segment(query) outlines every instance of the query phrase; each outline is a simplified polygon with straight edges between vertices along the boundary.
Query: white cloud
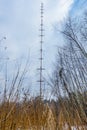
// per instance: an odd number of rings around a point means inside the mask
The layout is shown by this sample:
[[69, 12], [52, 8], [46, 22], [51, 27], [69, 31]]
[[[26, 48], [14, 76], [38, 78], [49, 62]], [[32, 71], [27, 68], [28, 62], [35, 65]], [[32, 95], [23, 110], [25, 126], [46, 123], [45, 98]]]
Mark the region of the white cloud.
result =
[[[4, 0], [3, 1], [3, 2], [0, 0], [0, 6], [1, 4], [0, 13], [0, 30], [3, 35], [5, 34], [7, 37], [7, 42], [9, 54], [12, 59], [13, 57], [13, 59], [22, 55], [26, 55], [30, 49], [30, 51], [32, 60], [32, 70], [35, 70], [35, 67], [37, 70], [37, 66], [38, 64], [36, 59], [40, 58], [39, 57], [39, 42], [40, 38], [38, 37], [39, 33], [40, 21], [40, 3], [43, 2], [44, 2], [44, 18], [45, 34], [45, 44], [44, 42], [45, 49], [45, 53], [47, 53], [47, 58], [45, 54], [45, 60], [47, 66], [45, 66], [45, 67], [49, 68], [48, 71], [51, 71], [47, 64], [51, 64], [51, 62], [54, 58], [55, 51], [55, 47], [52, 47], [56, 45], [58, 39], [55, 36], [52, 25], [56, 23], [57, 22], [61, 23], [67, 16], [74, 0], [42, 0], [44, 1], [38, 0], [8, 0], [8, 2], [7, 2]], [[50, 57], [50, 61], [49, 59], [48, 57]], [[49, 48], [49, 52], [48, 50]]]
[[[18, 47], [19, 51], [20, 53], [20, 49], [23, 49], [24, 48], [19, 46], [25, 46], [30, 48], [35, 46], [39, 47], [38, 40], [39, 42], [38, 34], [39, 36], [39, 30], [38, 32], [40, 21], [40, 5], [41, 1], [39, 0], [16, 0], [10, 1], [12, 0], [7, 1], [11, 4], [6, 4], [5, 5], [5, 0], [3, 0], [4, 2], [1, 2], [2, 7], [0, 11], [2, 15], [1, 15], [0, 19], [2, 19], [1, 26], [1, 31], [2, 33], [4, 29], [5, 34], [7, 33], [8, 35], [8, 32], [10, 36], [9, 39], [9, 43], [8, 45], [9, 49], [11, 44], [16, 44], [15, 46]], [[58, 21], [61, 22], [66, 17], [68, 13], [72, 3], [73, 3], [73, 0], [68, 0], [68, 2], [65, 0], [54, 0], [56, 1], [48, 0], [44, 0], [45, 7], [45, 12], [44, 16], [45, 26], [48, 27], [48, 31], [51, 28], [52, 24], [53, 24]], [[49, 33], [51, 34], [51, 32], [47, 32]], [[23, 51], [25, 50], [21, 50], [21, 52]], [[45, 30], [47, 31], [47, 29]], [[10, 42], [11, 39], [11, 43]], [[13, 43], [12, 42], [13, 39]], [[12, 47], [11, 48], [12, 50]], [[14, 47], [13, 48], [14, 50]]]
[[[21, 52], [25, 51], [24, 50], [23, 48], [27, 49], [29, 46], [30, 50], [32, 47], [32, 49], [37, 47], [38, 50], [39, 48], [39, 43], [38, 45], [39, 40], [38, 35], [39, 35], [39, 31], [38, 31], [40, 23], [40, 3], [43, 1], [37, 0], [12, 0], [14, 1], [9, 0], [8, 2], [10, 2], [10, 5], [8, 4], [5, 5], [5, 2], [2, 3], [2, 7], [4, 8], [1, 8], [0, 12], [2, 12], [2, 17], [1, 17], [3, 21], [2, 21], [1, 25], [2, 27], [1, 31], [3, 32], [4, 29], [4, 32], [10, 35], [9, 39], [8, 48], [9, 46], [9, 49], [12, 44], [16, 44], [16, 49], [18, 46], [19, 53], [21, 48], [22, 49]], [[68, 2], [65, 0], [54, 0], [56, 1], [50, 0], [44, 0], [45, 8], [44, 15], [45, 27], [47, 27], [46, 30], [46, 34], [49, 33], [47, 36], [50, 41], [50, 36], [51, 36], [53, 32], [52, 31], [52, 24], [53, 24], [58, 21], [59, 22], [63, 21], [64, 18], [67, 17], [69, 10], [73, 2], [73, 0], [68, 0]], [[12, 53], [13, 52], [16, 53], [13, 49]], [[6, 0], [2, 0], [4, 1]], [[13, 39], [13, 43], [12, 41]], [[12, 50], [12, 46], [11, 49]], [[13, 48], [14, 50], [14, 46]], [[33, 51], [35, 51], [34, 49]]]
[[[50, 23], [60, 22], [64, 20], [64, 18], [66, 18], [69, 12], [70, 9], [73, 2], [73, 0], [69, 0], [67, 1], [67, 0], [60, 0], [56, 2], [54, 0], [55, 6], [53, 6], [51, 5], [51, 8], [50, 9], [49, 8], [46, 10], [47, 12], [46, 14], [47, 14], [47, 16], [48, 18], [47, 18], [49, 20]], [[52, 4], [54, 5], [53, 2], [51, 3], [51, 2], [49, 2], [49, 5]], [[48, 7], [49, 7], [49, 6]]]

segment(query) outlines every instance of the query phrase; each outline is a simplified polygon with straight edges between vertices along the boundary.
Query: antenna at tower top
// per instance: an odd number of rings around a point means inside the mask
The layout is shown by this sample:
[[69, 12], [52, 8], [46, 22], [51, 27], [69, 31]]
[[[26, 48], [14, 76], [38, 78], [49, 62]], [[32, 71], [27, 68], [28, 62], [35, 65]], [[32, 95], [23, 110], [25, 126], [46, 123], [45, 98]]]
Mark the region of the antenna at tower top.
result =
[[41, 3], [41, 10], [40, 8], [41, 12], [41, 17], [40, 30], [40, 60], [39, 58], [40, 62], [40, 68], [39, 69], [40, 73], [40, 77], [39, 81], [40, 85], [40, 98], [42, 98], [42, 89], [44, 80], [43, 79], [43, 69], [44, 71], [43, 64], [43, 42], [44, 32], [44, 28], [43, 19], [44, 15], [43, 17], [44, 11], [44, 5], [45, 4]]

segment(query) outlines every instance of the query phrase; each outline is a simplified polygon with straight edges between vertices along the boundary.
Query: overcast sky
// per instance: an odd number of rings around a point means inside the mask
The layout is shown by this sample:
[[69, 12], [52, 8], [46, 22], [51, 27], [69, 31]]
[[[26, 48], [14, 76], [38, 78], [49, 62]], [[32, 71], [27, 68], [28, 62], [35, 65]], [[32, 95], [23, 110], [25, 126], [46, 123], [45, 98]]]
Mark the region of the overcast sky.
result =
[[45, 33], [44, 44], [43, 49], [44, 49], [43, 53], [44, 59], [44, 65], [47, 73], [50, 73], [51, 68], [52, 70], [51, 66], [55, 60], [56, 50], [56, 46], [58, 45], [59, 47], [62, 43], [62, 40], [59, 39], [59, 35], [58, 37], [55, 30], [55, 26], [57, 23], [59, 27], [61, 27], [66, 18], [70, 15], [72, 16], [80, 13], [80, 11], [84, 10], [85, 4], [86, 3], [87, 4], [86, 0], [42, 0], [44, 1], [38, 0], [0, 0], [0, 38], [2, 39], [3, 36], [7, 36], [6, 37], [5, 43], [7, 47], [7, 54], [11, 60], [14, 59], [18, 58], [22, 58], [26, 57], [30, 52], [31, 70], [31, 75], [37, 75], [37, 71], [36, 71], [39, 66], [39, 62], [38, 60], [39, 56], [40, 42], [39, 44], [40, 39], [39, 36], [40, 20], [40, 6], [41, 2], [44, 2], [44, 23]]
[[[30, 51], [31, 55], [34, 53], [38, 51], [39, 43], [39, 39], [38, 35], [39, 35], [40, 21], [40, 5], [41, 1], [39, 0], [0, 0], [0, 31], [1, 37], [4, 36], [8, 37], [7, 38], [7, 43], [9, 55], [12, 58], [20, 57], [20, 56], [25, 54], [29, 52], [27, 51]], [[54, 39], [55, 42], [54, 34], [53, 26], [56, 22], [60, 22], [61, 23], [68, 14], [71, 7], [73, 3], [73, 0], [44, 0], [44, 10], [45, 8], [44, 14], [44, 18], [45, 34], [46, 38], [45, 43], [48, 44], [49, 39], [50, 41]], [[32, 50], [34, 50], [34, 51], [32, 54]]]

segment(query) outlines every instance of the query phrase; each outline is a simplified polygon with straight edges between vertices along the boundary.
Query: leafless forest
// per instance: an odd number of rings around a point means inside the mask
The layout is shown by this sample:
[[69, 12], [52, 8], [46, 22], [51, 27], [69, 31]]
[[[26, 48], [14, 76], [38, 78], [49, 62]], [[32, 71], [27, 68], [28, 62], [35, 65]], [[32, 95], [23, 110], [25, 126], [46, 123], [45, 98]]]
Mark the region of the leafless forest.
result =
[[[30, 85], [28, 83], [27, 86], [28, 89], [25, 90], [24, 85], [24, 79], [26, 75], [27, 71], [27, 62], [24, 69], [21, 73], [20, 68], [21, 67], [18, 67], [13, 75], [11, 75], [11, 79], [12, 79], [9, 84], [7, 78], [9, 77], [5, 76], [5, 83], [2, 87], [4, 88], [0, 95], [1, 95], [0, 106], [0, 130], [76, 130], [87, 130], [87, 76], [87, 50], [86, 52], [87, 46], [87, 13], [85, 12], [82, 19], [78, 18], [73, 19], [69, 18], [64, 26], [63, 30], [57, 30], [62, 36], [63, 40], [64, 38], [65, 43], [63, 47], [58, 47], [58, 49], [55, 64], [55, 68], [53, 71], [52, 75], [49, 76], [49, 80], [46, 80], [46, 77], [44, 77], [46, 83], [50, 86], [52, 95], [56, 98], [56, 100], [52, 99], [49, 100], [41, 98], [39, 94], [37, 97], [35, 97], [31, 96], [29, 89]], [[5, 73], [8, 72], [7, 70]]]

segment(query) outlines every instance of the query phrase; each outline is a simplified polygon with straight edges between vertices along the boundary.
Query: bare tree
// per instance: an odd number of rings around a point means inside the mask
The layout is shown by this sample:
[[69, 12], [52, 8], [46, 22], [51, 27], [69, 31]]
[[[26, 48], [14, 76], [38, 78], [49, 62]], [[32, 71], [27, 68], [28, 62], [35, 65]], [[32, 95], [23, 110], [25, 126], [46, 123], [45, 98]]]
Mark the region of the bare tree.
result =
[[[83, 22], [85, 26], [84, 25], [83, 27], [81, 23], [77, 23], [76, 21], [69, 18], [69, 19], [65, 25], [64, 30], [59, 32], [63, 33], [62, 34], [65, 40], [66, 44], [61, 49], [60, 47], [58, 48], [57, 59], [55, 64], [55, 68], [54, 73], [51, 79], [51, 85], [53, 92], [53, 94], [57, 97], [60, 113], [57, 118], [59, 119], [56, 121], [61, 121], [62, 119], [62, 126], [60, 125], [61, 123], [59, 123], [59, 126], [57, 126], [61, 129], [66, 123], [68, 125], [68, 129], [71, 129], [71, 126], [74, 125], [74, 126], [77, 125], [77, 126], [81, 125], [83, 126], [87, 124], [87, 114], [86, 112], [87, 108], [85, 107], [86, 105], [87, 93], [86, 95], [87, 87], [87, 59], [86, 44], [85, 46], [87, 35], [87, 31], [86, 26], [87, 28], [87, 23], [86, 18], [84, 19], [83, 17], [84, 22]], [[82, 28], [80, 27], [82, 26]]]

